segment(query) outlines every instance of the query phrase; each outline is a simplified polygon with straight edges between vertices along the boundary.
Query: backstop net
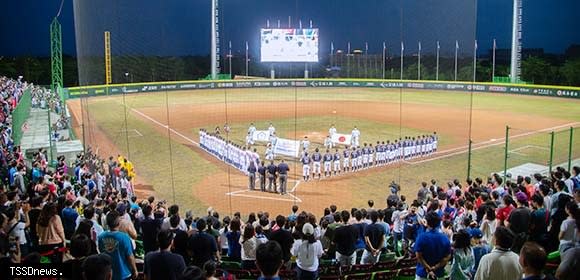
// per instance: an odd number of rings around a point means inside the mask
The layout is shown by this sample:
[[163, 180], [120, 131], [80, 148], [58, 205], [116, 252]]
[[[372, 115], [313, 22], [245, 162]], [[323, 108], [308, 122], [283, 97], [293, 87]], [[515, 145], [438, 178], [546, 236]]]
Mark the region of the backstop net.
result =
[[[476, 42], [477, 16], [476, 1], [323, 1], [222, 1], [218, 2], [217, 41], [219, 78], [230, 78], [234, 80], [204, 81], [210, 73], [211, 1], [104, 1], [74, 1], [79, 88], [69, 91], [68, 104], [78, 138], [103, 158], [123, 156], [133, 163], [135, 170], [134, 186], [139, 197], [153, 196], [203, 215], [209, 206], [224, 214], [266, 211], [272, 215], [289, 213], [292, 204], [320, 216], [324, 208], [334, 203], [340, 209], [367, 207], [368, 199], [384, 209], [392, 181], [399, 185], [409, 204], [415, 199], [420, 182], [435, 179], [440, 186], [456, 178], [463, 183], [468, 175], [468, 142], [480, 148], [473, 151], [473, 176], [486, 176], [503, 168], [502, 145], [489, 146], [491, 139], [503, 140], [506, 125], [523, 130], [541, 130], [577, 118], [577, 109], [572, 109], [553, 122], [549, 110], [531, 108], [531, 103], [499, 93], [474, 93], [476, 81], [491, 81], [491, 37]], [[513, 140], [509, 152], [509, 166], [530, 162], [546, 164], [549, 135], [547, 130], [540, 138], [523, 141]], [[270, 165], [270, 153], [276, 166], [283, 160], [288, 166], [286, 188], [281, 190], [280, 175], [270, 189], [267, 177], [265, 191], [261, 190], [259, 175], [253, 191], [247, 173], [250, 161]], [[545, 122], [531, 123], [523, 116], [532, 110]], [[509, 34], [497, 34], [499, 46], [509, 47]], [[310, 170], [305, 170], [301, 161], [306, 146]], [[316, 154], [320, 154], [320, 176], [314, 171], [318, 167]], [[353, 136], [358, 139], [359, 148], [353, 149]], [[325, 166], [327, 148], [331, 164]], [[503, 64], [496, 69], [505, 76]], [[483, 153], [493, 146], [498, 151]], [[476, 161], [490, 155], [490, 160]]]

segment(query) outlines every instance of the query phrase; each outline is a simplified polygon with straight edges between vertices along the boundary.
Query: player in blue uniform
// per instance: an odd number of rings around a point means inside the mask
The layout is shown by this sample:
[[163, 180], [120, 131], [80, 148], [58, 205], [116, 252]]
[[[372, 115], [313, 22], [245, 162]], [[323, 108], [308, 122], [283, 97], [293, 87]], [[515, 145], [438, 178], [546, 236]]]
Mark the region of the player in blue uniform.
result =
[[336, 149], [334, 155], [334, 175], [340, 174], [341, 168], [341, 155], [338, 149]]
[[345, 173], [349, 171], [349, 163], [351, 154], [348, 145], [343, 152], [343, 172]]
[[332, 175], [332, 171], [331, 167], [332, 165], [333, 157], [329, 150], [327, 149], [325, 154], [324, 155], [324, 171], [325, 177], [327, 177]]
[[310, 164], [311, 160], [307, 152], [306, 151], [301, 159], [301, 161], [303, 165], [303, 177], [304, 181], [309, 181], [310, 175]]
[[355, 147], [352, 147], [351, 158], [351, 171], [356, 171], [358, 166], [358, 153]]
[[314, 154], [312, 155], [313, 167], [313, 179], [315, 178], [316, 174], [318, 174], [318, 178], [321, 179], [321, 165], [322, 157], [320, 153], [318, 148], [316, 148]]

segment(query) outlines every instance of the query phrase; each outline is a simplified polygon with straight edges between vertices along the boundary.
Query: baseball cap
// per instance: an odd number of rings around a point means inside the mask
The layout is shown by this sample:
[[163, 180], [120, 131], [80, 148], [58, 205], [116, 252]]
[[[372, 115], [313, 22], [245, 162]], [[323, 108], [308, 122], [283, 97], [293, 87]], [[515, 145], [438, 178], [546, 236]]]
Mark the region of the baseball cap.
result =
[[522, 192], [518, 192], [517, 194], [516, 192], [516, 197], [517, 201], [522, 202], [524, 202], [528, 201], [528, 198], [526, 194]]
[[119, 212], [121, 215], [125, 213], [127, 207], [125, 203], [121, 203], [119, 204], [118, 205], [116, 209], [118, 213]]
[[308, 235], [312, 235], [314, 234], [314, 230], [313, 226], [309, 223], [307, 223], [303, 225], [303, 230], [302, 228], [303, 234]]
[[469, 235], [470, 233], [471, 238], [482, 238], [483, 236], [483, 235], [482, 231], [478, 228], [472, 228], [468, 230]]

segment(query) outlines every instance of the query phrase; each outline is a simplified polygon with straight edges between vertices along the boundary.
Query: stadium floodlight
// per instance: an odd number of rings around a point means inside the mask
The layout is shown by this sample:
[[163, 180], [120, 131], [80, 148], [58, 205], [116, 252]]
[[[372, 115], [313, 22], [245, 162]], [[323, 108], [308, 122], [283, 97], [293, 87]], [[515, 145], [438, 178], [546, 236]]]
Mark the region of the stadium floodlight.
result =
[[438, 40], [437, 42], [436, 59], [436, 79], [438, 82], [439, 78], [439, 66], [440, 44]]
[[455, 50], [454, 68], [454, 81], [457, 81], [458, 62], [458, 55], [459, 45], [457, 40], [456, 39]]
[[492, 83], [495, 77], [495, 70], [496, 50], [497, 46], [496, 43], [496, 39], [493, 39], [492, 56]]
[[421, 80], [421, 43], [419, 40], [418, 45], [418, 68], [417, 72], [418, 70], [417, 80]]
[[521, 55], [522, 29], [522, 12], [523, 6], [522, 0], [513, 0], [512, 37], [510, 74], [511, 82], [514, 83], [518, 82], [520, 77]]

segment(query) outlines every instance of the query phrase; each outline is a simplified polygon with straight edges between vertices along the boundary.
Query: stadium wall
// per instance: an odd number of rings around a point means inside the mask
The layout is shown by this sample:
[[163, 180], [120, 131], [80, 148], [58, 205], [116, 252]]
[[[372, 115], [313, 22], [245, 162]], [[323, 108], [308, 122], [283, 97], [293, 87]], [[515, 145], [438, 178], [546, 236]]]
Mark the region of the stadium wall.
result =
[[489, 92], [498, 93], [545, 96], [580, 99], [580, 87], [574, 87], [535, 85], [456, 82], [397, 80], [342, 79], [295, 79], [265, 80], [237, 81], [194, 81], [160, 82], [125, 84], [102, 85], [65, 88], [64, 92], [66, 99], [74, 98], [150, 92], [183, 90], [206, 89], [251, 88], [310, 87], [335, 88], [345, 87], [358, 88], [356, 87], [375, 88], [437, 90], [460, 91]]

